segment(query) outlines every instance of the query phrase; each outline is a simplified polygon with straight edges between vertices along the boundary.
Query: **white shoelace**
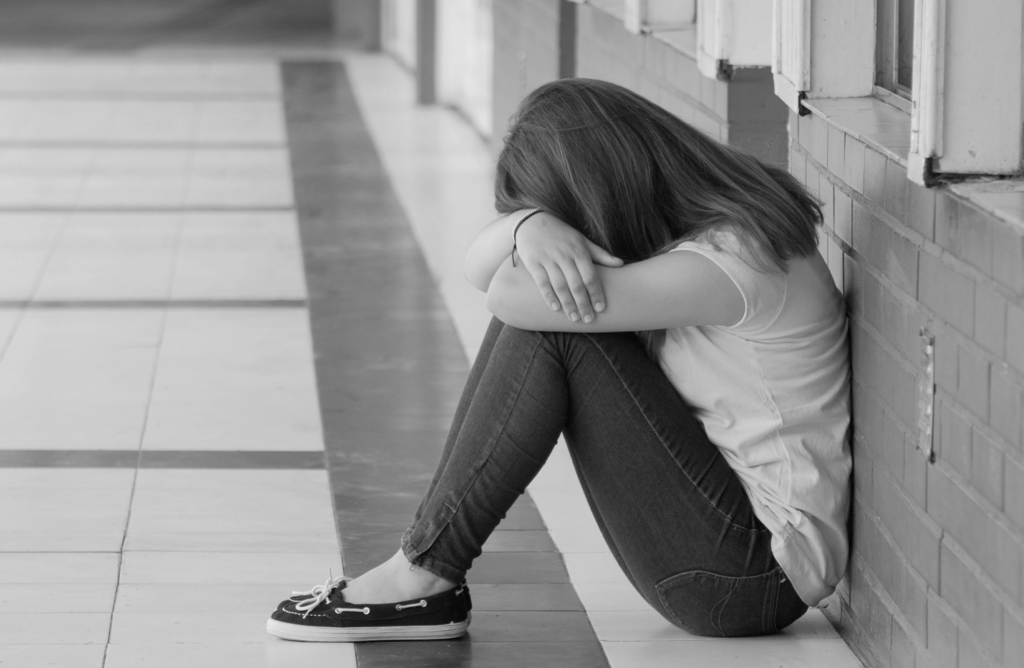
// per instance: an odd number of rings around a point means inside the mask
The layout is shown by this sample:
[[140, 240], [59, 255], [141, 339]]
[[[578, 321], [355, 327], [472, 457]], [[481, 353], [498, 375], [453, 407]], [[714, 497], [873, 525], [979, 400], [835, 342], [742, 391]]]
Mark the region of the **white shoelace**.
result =
[[[316, 608], [327, 599], [340, 583], [351, 580], [352, 578], [341, 576], [333, 579], [333, 575], [329, 569], [329, 577], [323, 585], [315, 585], [311, 590], [304, 592], [292, 592], [293, 596], [305, 596], [312, 597], [295, 603], [295, 610], [303, 613], [304, 619]], [[365, 614], [370, 614], [370, 607], [352, 608], [339, 607], [334, 609], [334, 613], [349, 612], [359, 612]], [[415, 603], [395, 605], [396, 610], [400, 611], [407, 608], [428, 606], [426, 600], [421, 600]], [[461, 594], [461, 586], [456, 593]]]
[[[324, 602], [340, 583], [352, 579], [344, 576], [333, 578], [329, 570], [329, 576], [327, 580], [324, 584], [315, 586], [310, 590], [306, 592], [293, 592], [293, 596], [309, 596], [313, 597], [296, 603], [295, 608], [297, 611], [304, 612], [303, 618], [307, 617], [311, 611]], [[353, 608], [351, 609], [340, 609], [342, 610], [364, 612], [364, 608]], [[369, 609], [365, 609], [367, 613]]]

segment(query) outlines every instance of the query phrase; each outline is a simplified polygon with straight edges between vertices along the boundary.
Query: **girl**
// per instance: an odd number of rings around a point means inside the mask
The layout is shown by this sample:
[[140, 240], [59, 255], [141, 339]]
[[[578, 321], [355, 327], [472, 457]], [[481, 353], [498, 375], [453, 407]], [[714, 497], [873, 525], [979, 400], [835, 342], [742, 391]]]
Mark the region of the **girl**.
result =
[[457, 637], [467, 630], [471, 605], [464, 577], [483, 544], [546, 460], [563, 432], [583, 489], [611, 552], [635, 588], [663, 617], [693, 634], [723, 636], [769, 634], [783, 628], [831, 594], [847, 568], [850, 459], [848, 447], [849, 377], [844, 303], [815, 247], [821, 214], [815, 202], [788, 173], [718, 143], [641, 97], [608, 82], [569, 78], [540, 87], [521, 104], [498, 161], [495, 189], [500, 218], [481, 231], [466, 257], [466, 277], [486, 295], [494, 317], [471, 373], [435, 477], [393, 558], [352, 581], [341, 577], [281, 603], [268, 623], [268, 631], [285, 639], [345, 641]]

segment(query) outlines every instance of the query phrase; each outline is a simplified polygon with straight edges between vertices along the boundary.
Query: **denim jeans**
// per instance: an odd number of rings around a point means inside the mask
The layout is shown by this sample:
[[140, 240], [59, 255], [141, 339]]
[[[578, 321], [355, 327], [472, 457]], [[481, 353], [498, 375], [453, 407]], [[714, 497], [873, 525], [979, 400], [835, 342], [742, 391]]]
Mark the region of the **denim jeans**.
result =
[[543, 465], [563, 431], [581, 486], [612, 554], [637, 591], [670, 622], [694, 634], [716, 636], [760, 635], [775, 632], [799, 618], [807, 610], [772, 555], [770, 531], [756, 518], [741, 482], [667, 378], [633, 333], [590, 334], [526, 331], [493, 319], [462, 396], [437, 472], [401, 545], [410, 561], [448, 580], [461, 582], [486, 540]]

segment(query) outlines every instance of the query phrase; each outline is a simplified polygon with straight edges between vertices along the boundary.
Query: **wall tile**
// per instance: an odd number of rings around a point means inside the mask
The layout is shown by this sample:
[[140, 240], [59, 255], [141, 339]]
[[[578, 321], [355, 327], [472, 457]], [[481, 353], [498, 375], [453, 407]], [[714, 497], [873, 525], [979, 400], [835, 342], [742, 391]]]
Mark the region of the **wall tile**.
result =
[[863, 194], [864, 178], [865, 145], [854, 137], [848, 135], [845, 139], [844, 164], [843, 179], [854, 191]]
[[1024, 345], [1019, 345], [1024, 339], [1024, 310], [1013, 304], [1009, 304], [1007, 308], [1007, 321], [1006, 340], [1009, 344], [1006, 351], [1006, 359], [1009, 364], [1024, 374]]
[[883, 206], [885, 210], [900, 222], [904, 222], [906, 217], [907, 186], [908, 182], [906, 170], [895, 161], [890, 160], [886, 161], [885, 175], [884, 198]]
[[983, 347], [998, 358], [1002, 358], [1005, 351], [1006, 318], [1007, 306], [1006, 302], [1001, 296], [979, 284], [976, 288], [975, 305], [975, 340]]
[[970, 478], [972, 434], [972, 429], [966, 418], [948, 403], [942, 402], [936, 406], [940, 422], [940, 436], [937, 457], [951, 466], [964, 477]]
[[887, 160], [884, 155], [870, 148], [866, 148], [864, 158], [863, 185], [863, 193], [868, 200], [880, 206], [884, 205], [884, 198]]
[[991, 401], [989, 421], [993, 429], [1013, 446], [1020, 449], [1022, 444], [1022, 412], [1024, 412], [1024, 403], [1022, 403], [1022, 390], [1013, 377], [1003, 365], [993, 365], [991, 372]]
[[944, 601], [948, 603], [988, 647], [1001, 654], [1002, 640], [1002, 606], [992, 593], [980, 582], [977, 575], [944, 541], [941, 552], [941, 581], [939, 590]]
[[960, 252], [962, 259], [988, 275], [992, 274], [993, 249], [992, 244], [992, 219], [987, 214], [966, 203], [961, 206], [960, 215]]
[[828, 125], [828, 141], [827, 164], [829, 171], [841, 178], [845, 171], [845, 140], [846, 136], [844, 132], [835, 126]]
[[937, 195], [935, 209], [935, 242], [958, 257], [961, 255], [959, 223], [961, 206], [960, 198], [947, 191], [940, 191]]
[[993, 221], [992, 227], [993, 243], [993, 275], [998, 281], [1012, 290], [1017, 294], [1024, 294], [1024, 230], [1018, 225], [1014, 225], [1001, 221]]
[[935, 218], [936, 189], [923, 187], [913, 183], [908, 182], [907, 199], [907, 224], [928, 239], [932, 241], [934, 236]]
[[975, 414], [980, 420], [987, 420], [989, 411], [990, 366], [988, 361], [978, 355], [972, 350], [962, 346], [958, 354], [959, 367], [958, 372], [958, 387], [957, 396], [960, 402]]
[[851, 197], [837, 187], [833, 192], [834, 229], [838, 237], [848, 244], [852, 244], [853, 237], [852, 234], [853, 217], [852, 201]]
[[974, 429], [972, 440], [971, 483], [997, 508], [1003, 508], [1003, 458], [1002, 453], [988, 437], [978, 429]]
[[927, 655], [929, 659], [929, 665], [938, 668], [957, 668], [958, 661], [957, 644], [957, 628], [955, 624], [933, 598], [929, 595], [927, 613]]

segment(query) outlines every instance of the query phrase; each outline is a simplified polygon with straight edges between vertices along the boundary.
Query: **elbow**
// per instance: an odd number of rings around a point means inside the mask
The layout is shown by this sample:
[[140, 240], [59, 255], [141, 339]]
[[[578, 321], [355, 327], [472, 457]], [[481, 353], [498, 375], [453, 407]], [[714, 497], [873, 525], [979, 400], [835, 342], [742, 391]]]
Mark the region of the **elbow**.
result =
[[489, 278], [485, 276], [468, 262], [464, 266], [463, 274], [468, 283], [476, 289], [482, 292], [487, 292], [489, 287]]
[[491, 279], [490, 284], [486, 289], [485, 306], [493, 316], [505, 323], [515, 325], [511, 320], [516, 320], [511, 303], [511, 287], [507, 278], [502, 277], [502, 272], [500, 272]]
[[500, 290], [496, 289], [495, 281], [492, 280], [492, 285], [486, 288], [486, 292], [485, 305], [487, 309], [491, 314], [499, 319], [504, 321], [503, 315], [505, 310], [503, 301], [500, 294]]

